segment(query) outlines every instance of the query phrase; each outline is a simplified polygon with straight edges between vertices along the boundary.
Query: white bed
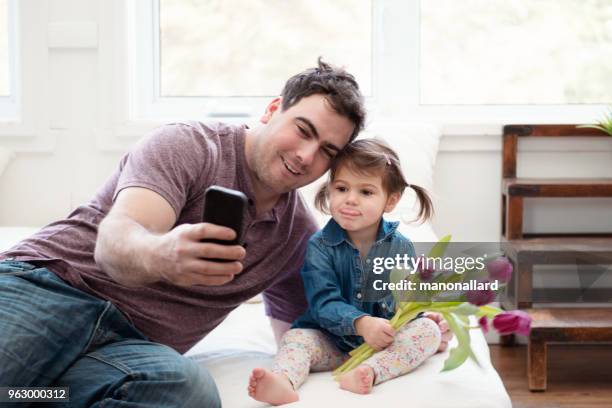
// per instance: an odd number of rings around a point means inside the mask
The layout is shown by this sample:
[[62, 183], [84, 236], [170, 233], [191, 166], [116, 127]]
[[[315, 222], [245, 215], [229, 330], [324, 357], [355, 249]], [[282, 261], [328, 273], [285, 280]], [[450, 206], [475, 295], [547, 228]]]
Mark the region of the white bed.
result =
[[[456, 408], [505, 408], [513, 406], [497, 372], [491, 365], [488, 346], [482, 333], [475, 329], [472, 333], [472, 346], [480, 362], [481, 368], [469, 361], [455, 371], [440, 373], [441, 369], [449, 351], [435, 355], [410, 374], [375, 387], [371, 394], [363, 396], [340, 390], [329, 372], [312, 374], [300, 390], [300, 401], [290, 405], [297, 407], [376, 407], [394, 407], [427, 408], [452, 406]], [[261, 407], [266, 405], [250, 399], [246, 391], [248, 377], [253, 367], [271, 367], [275, 346], [273, 336], [261, 304], [244, 304], [237, 309], [216, 329], [186, 354], [199, 361], [211, 372], [217, 383], [224, 407], [236, 408]]]
[[[470, 361], [452, 372], [439, 373], [448, 352], [434, 356], [410, 374], [377, 386], [370, 395], [363, 396], [350, 393], [339, 389], [329, 373], [313, 373], [300, 390], [300, 401], [291, 405], [298, 407], [323, 407], [332, 406], [371, 407], [375, 406], [420, 408], [452, 406], [456, 408], [508, 408], [512, 406], [508, 395], [498, 374], [491, 365], [488, 346], [482, 333], [476, 329], [472, 333], [472, 346], [482, 366], [480, 367]], [[272, 333], [261, 303], [243, 304], [230, 314], [225, 321], [186, 354], [198, 361], [211, 372], [216, 381], [224, 407], [235, 408], [260, 407], [265, 405], [250, 399], [246, 391], [248, 377], [253, 367], [270, 367], [276, 347]], [[9, 227], [0, 227], [0, 251], [35, 231], [31, 228]]]

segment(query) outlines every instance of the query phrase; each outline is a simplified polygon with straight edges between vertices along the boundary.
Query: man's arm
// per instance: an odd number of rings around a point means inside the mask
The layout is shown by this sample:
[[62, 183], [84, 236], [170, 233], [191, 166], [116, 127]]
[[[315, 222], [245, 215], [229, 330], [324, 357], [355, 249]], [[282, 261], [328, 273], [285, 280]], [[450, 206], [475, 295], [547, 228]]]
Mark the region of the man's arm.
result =
[[[107, 216], [99, 225], [94, 257], [98, 266], [116, 281], [127, 286], [142, 286], [164, 279], [181, 286], [202, 285], [220, 285], [230, 281], [243, 269], [240, 261], [246, 254], [241, 246], [229, 246], [199, 242], [206, 238], [229, 240], [234, 238], [235, 232], [228, 228], [205, 223], [191, 224], [184, 224], [171, 229], [176, 221], [176, 216], [170, 204], [160, 195], [149, 189], [137, 187], [129, 187], [119, 193], [112, 208]], [[203, 258], [221, 258], [235, 261], [223, 263], [207, 261]]]

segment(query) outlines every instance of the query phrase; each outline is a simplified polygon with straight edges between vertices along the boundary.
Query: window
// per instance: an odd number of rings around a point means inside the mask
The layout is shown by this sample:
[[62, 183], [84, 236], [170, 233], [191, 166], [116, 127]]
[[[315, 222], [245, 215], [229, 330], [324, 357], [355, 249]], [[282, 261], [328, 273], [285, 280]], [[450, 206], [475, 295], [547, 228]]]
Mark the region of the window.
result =
[[366, 94], [371, 92], [371, 1], [340, 0], [321, 2], [314, 8], [311, 0], [252, 0], [248, 1], [230, 0], [213, 0], [194, 2], [179, 0], [159, 0], [160, 96], [275, 96], [280, 92], [281, 80], [314, 64], [320, 54], [331, 61], [341, 61], [356, 75]]
[[10, 90], [9, 69], [10, 65], [9, 60], [8, 24], [8, 7], [7, 0], [0, 0], [0, 97], [6, 97], [10, 95]]
[[250, 1], [226, 0], [187, 1], [183, 0], [146, 0], [133, 3], [132, 18], [135, 42], [132, 78], [133, 93], [132, 114], [138, 118], [201, 117], [245, 117], [259, 112], [270, 97], [278, 95], [286, 79], [297, 72], [315, 65], [318, 57], [333, 63], [338, 61], [356, 76], [365, 94], [372, 94], [372, 1], [337, 0], [332, 2], [304, 0], [254, 0]]
[[444, 105], [498, 105], [585, 104], [610, 103], [612, 98], [612, 5], [609, 0], [465, 0], [458, 2], [453, 0], [421, 1], [421, 103]]
[[612, 101], [612, 64], [608, 56], [612, 53], [612, 7], [607, 0], [468, 0], [459, 2], [452, 0], [336, 0], [332, 2], [308, 0], [225, 0], [142, 0], [133, 2], [134, 49], [127, 54], [133, 57], [131, 114], [136, 118], [159, 119], [190, 117], [246, 117], [258, 114], [270, 97], [278, 94], [285, 78], [314, 64], [319, 54], [332, 63], [344, 65], [356, 76], [366, 95], [371, 119], [379, 116], [395, 120], [433, 121], [446, 125], [472, 123], [497, 125], [513, 122], [590, 122], [598, 119]]
[[0, 0], [0, 118], [10, 120], [14, 119], [17, 115], [18, 96], [16, 88], [17, 81], [15, 65], [16, 63], [15, 52], [16, 48], [15, 43], [16, 4], [15, 0]]

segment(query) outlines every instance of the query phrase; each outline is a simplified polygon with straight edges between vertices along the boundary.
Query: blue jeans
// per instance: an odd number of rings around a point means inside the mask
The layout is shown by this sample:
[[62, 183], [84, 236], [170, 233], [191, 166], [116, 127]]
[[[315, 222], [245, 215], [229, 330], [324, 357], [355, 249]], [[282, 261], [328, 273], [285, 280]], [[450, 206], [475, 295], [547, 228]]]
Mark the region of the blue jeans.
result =
[[47, 269], [16, 261], [0, 261], [0, 386], [56, 386], [69, 387], [70, 403], [53, 406], [86, 407], [221, 407], [216, 386], [210, 374], [196, 363], [166, 346], [148, 341], [111, 303], [85, 293], [69, 285]]

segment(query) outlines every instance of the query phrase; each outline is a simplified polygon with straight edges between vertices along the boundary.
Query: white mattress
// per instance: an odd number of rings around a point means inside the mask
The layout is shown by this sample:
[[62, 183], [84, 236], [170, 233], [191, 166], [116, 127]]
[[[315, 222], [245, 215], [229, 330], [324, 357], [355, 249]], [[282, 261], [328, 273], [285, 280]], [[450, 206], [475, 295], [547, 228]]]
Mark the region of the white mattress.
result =
[[[472, 330], [472, 347], [480, 362], [481, 367], [469, 361], [455, 371], [439, 373], [448, 352], [435, 355], [410, 374], [375, 387], [370, 395], [357, 395], [339, 389], [329, 372], [312, 374], [300, 390], [300, 401], [290, 405], [297, 407], [340, 407], [349, 406], [353, 408], [378, 406], [419, 408], [452, 406], [456, 408], [504, 408], [513, 406], [498, 374], [491, 365], [488, 346], [480, 330]], [[248, 378], [253, 367], [270, 367], [276, 347], [271, 329], [261, 303], [243, 305], [230, 314], [225, 321], [186, 354], [198, 361], [210, 371], [216, 381], [224, 407], [233, 408], [261, 407], [265, 405], [249, 398], [246, 391]], [[0, 227], [0, 252], [37, 230], [33, 228]]]
[[[491, 365], [488, 346], [480, 330], [472, 330], [472, 346], [481, 366], [469, 361], [454, 371], [441, 373], [441, 369], [449, 351], [435, 355], [414, 371], [405, 376], [387, 382], [375, 387], [370, 395], [358, 395], [339, 389], [329, 372], [311, 374], [299, 391], [300, 401], [290, 405], [297, 407], [397, 407], [424, 408], [428, 407], [479, 408], [504, 408], [513, 406], [497, 372]], [[266, 405], [250, 399], [246, 392], [248, 378], [253, 367], [271, 367], [275, 346], [273, 335], [261, 304], [244, 304], [229, 315], [227, 319], [203, 340], [186, 354], [197, 360], [209, 370], [216, 381], [224, 407], [235, 408], [261, 407]]]

